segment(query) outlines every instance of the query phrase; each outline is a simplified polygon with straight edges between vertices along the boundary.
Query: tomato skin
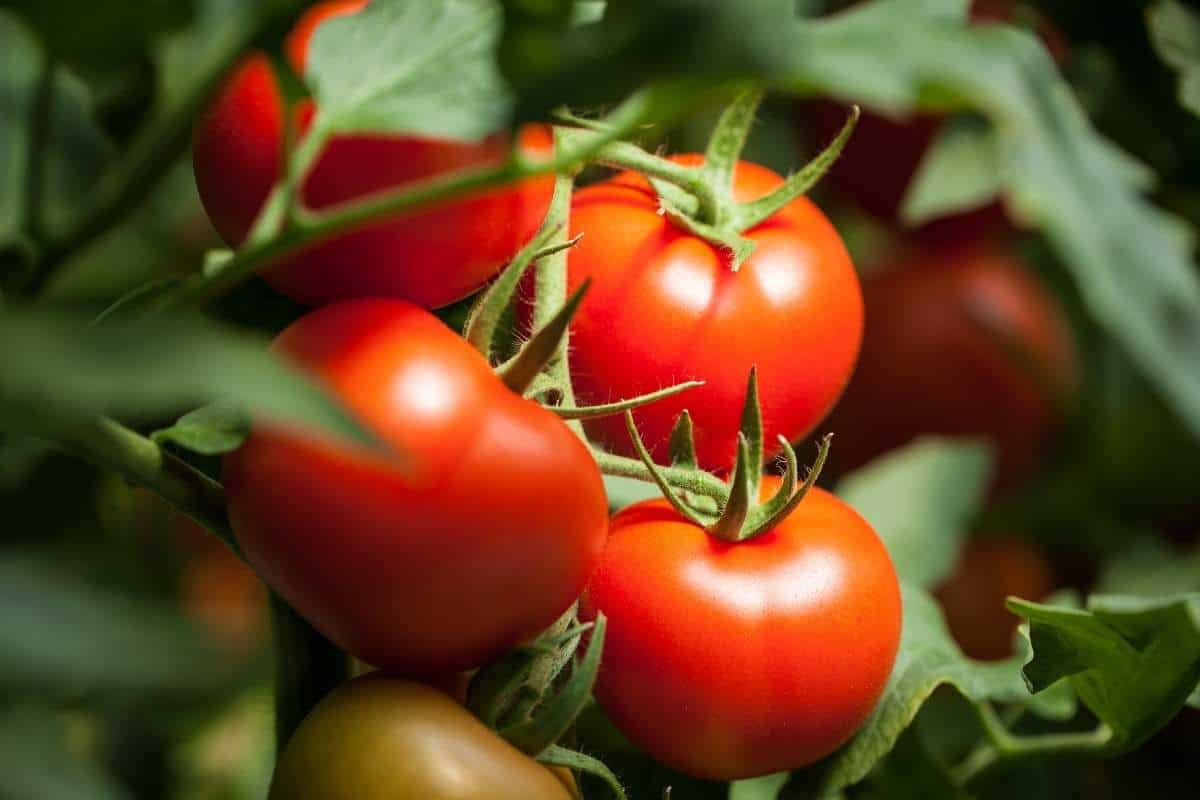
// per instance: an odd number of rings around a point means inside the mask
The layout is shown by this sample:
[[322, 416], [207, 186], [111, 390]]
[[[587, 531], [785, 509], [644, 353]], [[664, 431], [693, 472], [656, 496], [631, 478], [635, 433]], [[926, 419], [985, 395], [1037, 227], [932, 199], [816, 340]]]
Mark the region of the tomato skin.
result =
[[[601, 403], [648, 392], [689, 379], [703, 379], [707, 384], [634, 411], [644, 441], [657, 461], [666, 461], [668, 437], [679, 413], [686, 408], [693, 417], [699, 463], [710, 471], [731, 469], [749, 369], [757, 365], [768, 451], [777, 451], [776, 435], [795, 440], [810, 432], [829, 411], [851, 374], [862, 335], [862, 299], [854, 267], [835, 229], [815, 205], [802, 196], [745, 235], [757, 242], [756, 252], [734, 273], [725, 252], [681, 229], [658, 212], [658, 200], [644, 178], [626, 172], [576, 193], [572, 206], [572, 235], [584, 234], [569, 256], [569, 283], [573, 289], [590, 277], [592, 286], [571, 327], [573, 385], [582, 402]], [[783, 181], [767, 168], [741, 161], [735, 172], [735, 196], [742, 202], [762, 197]], [[634, 455], [623, 419], [614, 417], [588, 423], [588, 433], [615, 453]], [[678, 163], [699, 163], [699, 156], [676, 156]]]
[[574, 601], [593, 567], [605, 539], [607, 508], [601, 476], [588, 449], [554, 414], [507, 389], [475, 350], [430, 314], [406, 302], [392, 299], [364, 299], [324, 306], [282, 332], [274, 347], [318, 377], [388, 448], [384, 452], [367, 451], [309, 434], [258, 423], [245, 445], [226, 458], [224, 475], [231, 520], [246, 556], [267, 582], [330, 639], [368, 664], [412, 675], [476, 667], [549, 625]]
[[830, 458], [835, 472], [851, 469], [922, 434], [984, 437], [996, 448], [996, 487], [1009, 487], [1035, 466], [1058, 422], [1060, 404], [1073, 394], [1078, 360], [1059, 304], [1015, 258], [997, 247], [919, 248], [863, 282], [868, 317], [862, 355], [850, 385], [828, 424], [837, 436]]
[[1005, 600], [1009, 595], [1040, 602], [1054, 589], [1054, 576], [1045, 558], [1038, 549], [1024, 539], [1013, 536], [973, 538], [969, 540], [955, 571], [936, 591], [935, 595], [943, 609], [948, 627], [965, 654], [978, 660], [1000, 660], [1013, 655], [1013, 637], [1020, 620], [1005, 608]]
[[[713, 780], [733, 780], [801, 767], [824, 757], [846, 741], [867, 717], [885, 687], [898, 649], [901, 625], [901, 601], [897, 576], [883, 544], [863, 518], [831, 494], [814, 488], [792, 515], [774, 529], [748, 542], [732, 544], [718, 540], [682, 518], [663, 499], [638, 503], [613, 517], [608, 545], [581, 601], [582, 614], [589, 619], [601, 610], [608, 618], [604, 653], [595, 696], [617, 727], [656, 760], [692, 776]], [[775, 489], [779, 480], [770, 478], [764, 489]]]
[[[278, 290], [307, 306], [362, 296], [395, 296], [429, 308], [445, 306], [480, 288], [533, 236], [545, 215], [553, 190], [553, 176], [542, 176], [408, 213], [353, 231], [283, 259], [263, 275]], [[222, 238], [233, 247], [242, 244], [279, 174], [286, 114], [294, 113], [303, 132], [314, 114], [309, 100], [288, 111], [266, 56], [253, 53], [235, 70], [207, 112], [199, 119], [194, 132], [194, 168], [201, 201]], [[301, 191], [306, 206], [318, 211], [377, 192], [459, 171], [499, 163], [506, 158], [510, 145], [507, 134], [497, 134], [476, 143], [408, 136], [346, 135], [334, 137], [318, 158]], [[303, 71], [309, 36], [329, 17], [356, 12], [363, 2], [334, 3], [316, 5], [296, 28], [286, 48], [296, 70]], [[529, 126], [521, 131], [518, 142], [530, 157], [547, 156], [553, 147], [550, 132], [542, 126]]]
[[501, 739], [452, 699], [425, 685], [374, 674], [365, 675], [346, 683], [322, 700], [297, 729], [277, 763], [269, 800], [502, 800], [573, 800], [577, 795], [550, 771]]

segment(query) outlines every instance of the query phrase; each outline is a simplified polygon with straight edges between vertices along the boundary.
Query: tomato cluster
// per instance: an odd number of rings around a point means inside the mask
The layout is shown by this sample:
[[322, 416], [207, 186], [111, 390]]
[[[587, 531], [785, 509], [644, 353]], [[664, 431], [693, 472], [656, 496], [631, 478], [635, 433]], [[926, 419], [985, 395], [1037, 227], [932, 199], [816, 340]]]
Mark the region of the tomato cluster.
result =
[[[660, 500], [630, 508], [610, 521], [600, 470], [585, 438], [549, 409], [513, 390], [479, 351], [428, 311], [478, 290], [535, 234], [548, 210], [553, 178], [534, 178], [371, 225], [285, 258], [265, 274], [272, 286], [316, 308], [282, 332], [275, 351], [315, 377], [357, 419], [370, 441], [352, 443], [264, 418], [222, 467], [230, 518], [243, 554], [269, 586], [335, 644], [383, 673], [442, 684], [447, 673], [484, 667], [549, 626], [580, 599], [580, 620], [610, 619], [596, 697], [626, 734], [657, 760], [694, 775], [727, 780], [802, 766], [833, 752], [859, 727], [884, 689], [899, 644], [900, 598], [896, 575], [881, 541], [862, 518], [833, 496], [805, 484], [787, 513], [738, 540]], [[692, 393], [638, 408], [631, 418], [662, 463], [671, 430], [685, 407], [695, 425], [693, 470], [731, 471], [748, 396], [759, 402], [768, 455], [813, 430], [847, 384], [862, 338], [863, 302], [853, 265], [835, 229], [811, 201], [794, 197], [740, 232], [757, 246], [751, 258], [736, 266], [725, 249], [660, 213], [657, 193], [644, 177], [624, 173], [574, 194], [570, 234], [584, 236], [567, 257], [567, 284], [591, 289], [571, 326], [571, 378], [580, 405], [601, 404], [659, 390], [687, 379], [705, 382]], [[575, 783], [530, 762], [454, 701], [424, 685], [378, 674], [345, 684], [315, 709], [290, 742], [277, 768], [272, 797], [572, 797]], [[289, 116], [303, 135], [315, 112], [309, 100], [287, 108], [268, 58], [254, 54], [237, 69], [195, 131], [195, 168], [201, 195], [215, 226], [233, 246], [244, 241], [277, 181]], [[329, 143], [302, 184], [301, 198], [312, 210], [506, 156], [503, 135], [474, 144], [392, 136], [339, 136]], [[304, 16], [288, 40], [287, 57], [303, 73], [309, 37], [327, 19], [361, 10], [362, 1], [322, 3]], [[739, 161], [732, 173], [727, 202], [747, 204], [778, 190], [784, 179], [757, 165]], [[588, 421], [587, 432], [615, 454], [636, 452], [620, 418]], [[547, 131], [532, 127], [521, 134], [522, 147], [547, 149]], [[762, 481], [762, 501], [795, 485], [769, 476]], [[754, 369], [764, 388], [747, 395], [746, 376]], [[703, 157], [682, 155], [671, 163], [698, 168]]]

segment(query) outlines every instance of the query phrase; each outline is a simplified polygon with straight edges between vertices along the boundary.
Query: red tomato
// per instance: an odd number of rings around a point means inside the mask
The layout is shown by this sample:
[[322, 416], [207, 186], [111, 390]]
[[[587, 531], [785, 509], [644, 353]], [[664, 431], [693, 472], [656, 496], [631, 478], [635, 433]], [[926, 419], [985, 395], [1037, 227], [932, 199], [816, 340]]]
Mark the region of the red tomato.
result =
[[[661, 499], [636, 504], [613, 517], [609, 541], [581, 602], [587, 618], [602, 610], [608, 618], [604, 655], [596, 687], [596, 697], [617, 727], [656, 760], [690, 775], [713, 780], [740, 779], [804, 766], [824, 757], [846, 741], [868, 716], [885, 687], [897, 652], [901, 628], [901, 601], [897, 576], [883, 544], [865, 520], [831, 494], [815, 488], [777, 528], [744, 543], [720, 542], [684, 519]], [[767, 478], [764, 491], [778, 487], [778, 479]]]
[[242, 448], [226, 458], [224, 474], [231, 519], [243, 551], [265, 580], [330, 639], [370, 665], [417, 674], [463, 669], [483, 663], [552, 623], [578, 596], [603, 546], [608, 518], [601, 476], [586, 446], [554, 414], [508, 390], [474, 349], [430, 314], [404, 301], [366, 298], [330, 305], [308, 315], [281, 333], [275, 348], [316, 375], [388, 448], [374, 453], [311, 435], [261, 424]]
[[997, 451], [997, 486], [1009, 486], [1036, 463], [1057, 423], [1060, 403], [1070, 395], [1075, 385], [1076, 355], [1059, 306], [1022, 264], [1000, 249], [949, 247], [920, 249], [863, 283], [868, 318], [862, 353], [854, 379], [827, 426], [838, 435], [830, 456], [835, 472], [853, 468], [922, 434], [986, 437]]
[[1008, 536], [970, 539], [955, 573], [937, 589], [936, 596], [941, 604], [951, 633], [968, 657], [984, 660], [1000, 660], [1012, 655], [1013, 636], [1020, 620], [1005, 608], [1005, 600], [1009, 595], [1039, 602], [1054, 589], [1054, 578], [1045, 557], [1025, 539]]
[[[625, 173], [577, 192], [572, 204], [572, 234], [585, 234], [569, 255], [569, 278], [572, 289], [589, 277], [593, 284], [572, 326], [572, 371], [575, 388], [582, 402], [601, 403], [652, 391], [689, 379], [704, 379], [706, 385], [637, 410], [634, 415], [654, 458], [664, 461], [670, 432], [680, 410], [689, 409], [695, 423], [697, 453], [701, 466], [714, 470], [731, 468], [748, 373], [757, 364], [767, 443], [772, 446], [778, 433], [793, 441], [809, 433], [828, 412], [850, 377], [862, 337], [862, 302], [857, 276], [838, 233], [815, 205], [803, 196], [744, 235], [758, 243], [755, 253], [734, 273], [727, 254], [660, 215], [656, 194], [641, 176]], [[758, 199], [778, 186], [783, 179], [766, 168], [742, 161], [736, 169], [734, 192], [739, 201]], [[616, 453], [633, 454], [623, 418], [613, 417], [589, 423], [588, 432]], [[678, 156], [679, 163], [698, 163], [700, 156]]]
[[[263, 275], [276, 289], [310, 306], [358, 296], [396, 296], [429, 308], [445, 306], [475, 291], [496, 273], [536, 231], [546, 213], [553, 190], [553, 177], [548, 175], [406, 214], [338, 237], [280, 261]], [[254, 53], [237, 68], [195, 128], [193, 157], [197, 184], [203, 203], [220, 235], [232, 246], [242, 244], [279, 174], [286, 109], [268, 58]], [[510, 148], [507, 136], [501, 133], [476, 143], [404, 136], [364, 135], [334, 137], [320, 156], [302, 188], [304, 202], [313, 209], [326, 208], [388, 189], [456, 171], [501, 162]], [[331, 17], [359, 11], [364, 1], [318, 4], [300, 22], [287, 43], [287, 54], [298, 72], [304, 69], [309, 38], [321, 22]], [[528, 126], [520, 135], [521, 146], [532, 154], [548, 154], [552, 145], [548, 129]], [[294, 109], [304, 129], [313, 115], [310, 101]]]

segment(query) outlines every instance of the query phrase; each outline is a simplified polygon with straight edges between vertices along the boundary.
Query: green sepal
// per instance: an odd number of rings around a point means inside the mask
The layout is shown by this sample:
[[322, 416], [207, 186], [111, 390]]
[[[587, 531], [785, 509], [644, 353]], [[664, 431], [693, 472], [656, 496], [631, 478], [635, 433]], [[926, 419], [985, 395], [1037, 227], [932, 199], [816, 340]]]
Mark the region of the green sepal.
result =
[[747, 528], [753, 530], [767, 530], [781, 518], [780, 513], [786, 509], [794, 496], [799, 478], [799, 460], [787, 437], [779, 436], [778, 440], [784, 454], [785, 470], [780, 487], [769, 500], [754, 508], [748, 517]]
[[150, 439], [161, 445], [168, 442], [198, 454], [212, 456], [221, 455], [238, 449], [249, 435], [251, 422], [249, 413], [242, 406], [226, 401], [217, 401], [182, 415], [172, 426], [152, 432]]
[[763, 467], [764, 434], [756, 366], [752, 366], [749, 373], [740, 426], [741, 433], [747, 443], [750, 469], [751, 497], [756, 500]]
[[674, 509], [688, 520], [697, 525], [707, 528], [710, 522], [689, 506], [678, 496], [648, 452], [641, 438], [631, 412], [625, 411], [626, 426], [637, 454], [664, 496]]
[[622, 414], [626, 411], [634, 409], [703, 385], [705, 381], [688, 381], [656, 391], [612, 403], [578, 407], [570, 407], [547, 405], [549, 409], [564, 419], [570, 420], [593, 419]]
[[703, 169], [707, 178], [718, 192], [728, 196], [731, 190], [734, 171], [743, 150], [756, 113], [764, 95], [762, 88], [755, 88], [741, 93], [724, 109], [710, 136], [706, 149]]
[[586, 653], [561, 691], [543, 704], [531, 718], [506, 726], [498, 731], [500, 736], [527, 754], [536, 756], [552, 746], [570, 727], [591, 698], [591, 693], [597, 676], [604, 644], [606, 625], [605, 617], [601, 612], [596, 618]]
[[557, 745], [551, 745], [536, 756], [538, 762], [546, 765], [566, 767], [572, 770], [595, 776], [605, 782], [615, 800], [627, 800], [628, 796], [618, 777], [601, 760], [577, 751]]
[[[753, 520], [743, 535], [743, 539], [748, 539], [766, 532], [778, 524], [795, 510], [815, 484], [826, 462], [831, 445], [833, 434], [823, 436], [818, 445], [818, 454], [804, 481], [788, 500], [769, 514], [764, 514], [762, 518]], [[791, 459], [796, 457], [789, 444], [787, 451], [791, 453]], [[773, 505], [775, 497], [761, 508]]]
[[708, 530], [710, 534], [725, 541], [735, 542], [745, 538], [744, 524], [755, 500], [756, 475], [762, 468], [751, 463], [750, 446], [744, 434], [739, 433], [737, 443], [737, 458], [730, 484], [730, 495], [718, 519]]
[[512, 359], [497, 369], [498, 376], [514, 392], [523, 395], [546, 366], [557, 355], [566, 335], [570, 323], [590, 285], [590, 279], [587, 279], [547, 324], [537, 331]]
[[[545, 225], [517, 254], [499, 276], [481, 296], [469, 313], [464, 329], [464, 338], [486, 358], [490, 359], [494, 348], [496, 335], [506, 311], [509, 307], [524, 274], [537, 259], [548, 254], [547, 245], [561, 229], [561, 225]], [[555, 248], [561, 249], [571, 243]]]
[[689, 411], [685, 408], [680, 414], [672, 431], [669, 442], [669, 451], [672, 466], [687, 469], [698, 469], [698, 460], [695, 449], [693, 425]]

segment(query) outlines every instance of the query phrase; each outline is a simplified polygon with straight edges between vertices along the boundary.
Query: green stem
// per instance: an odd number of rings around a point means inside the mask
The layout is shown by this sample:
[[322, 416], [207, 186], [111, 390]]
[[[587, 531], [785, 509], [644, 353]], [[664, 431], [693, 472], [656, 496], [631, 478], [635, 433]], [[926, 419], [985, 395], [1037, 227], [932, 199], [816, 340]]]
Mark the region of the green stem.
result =
[[109, 166], [97, 185], [89, 193], [83, 209], [67, 229], [47, 244], [40, 257], [38, 270], [27, 288], [33, 292], [41, 291], [57, 271], [70, 257], [119, 223], [130, 211], [139, 206], [187, 148], [194, 120], [230, 68], [270, 20], [261, 13], [253, 25], [237, 26], [236, 34], [227, 36], [207, 57], [192, 66], [190, 85], [175, 98], [168, 108], [159, 111], [146, 123], [125, 152]]
[[272, 593], [270, 597], [272, 628], [275, 658], [275, 678], [274, 695], [276, 746], [277, 753], [281, 753], [294, 732], [313, 707], [327, 694], [348, 679], [350, 665], [347, 656], [312, 627], [278, 596]]
[[[657, 469], [670, 485], [680, 490], [710, 498], [722, 506], [727, 501], [729, 489], [727, 485], [714, 475], [704, 472], [660, 465]], [[655, 479], [648, 467], [639, 460], [616, 455], [602, 451], [593, 450], [593, 454], [602, 473], [606, 475], [629, 478], [654, 483]]]
[[131, 482], [154, 492], [175, 508], [188, 516], [222, 539], [236, 553], [240, 553], [226, 514], [222, 486], [181, 460], [167, 452], [156, 443], [109, 418], [96, 419], [55, 437], [56, 441], [81, 457], [101, 467], [115, 471]]
[[[568, 299], [568, 285], [567, 266], [569, 250], [562, 249], [538, 261], [535, 267], [536, 290], [532, 316], [533, 328], [537, 332], [552, 322]], [[557, 231], [547, 244], [553, 245], [567, 242], [573, 181], [573, 176], [559, 174], [556, 179], [552, 204], [547, 215], [548, 224], [558, 226]], [[557, 353], [547, 364], [543, 372], [549, 387], [557, 390], [560, 404], [573, 407], [576, 403], [570, 376], [568, 349], [569, 332], [562, 337]]]
[[960, 764], [951, 771], [951, 778], [962, 787], [994, 765], [1003, 761], [1047, 755], [1060, 755], [1068, 753], [1090, 755], [1099, 755], [1105, 752], [1112, 737], [1112, 730], [1103, 722], [1091, 731], [1021, 736], [1011, 734], [990, 703], [985, 702], [973, 705], [986, 737]]

